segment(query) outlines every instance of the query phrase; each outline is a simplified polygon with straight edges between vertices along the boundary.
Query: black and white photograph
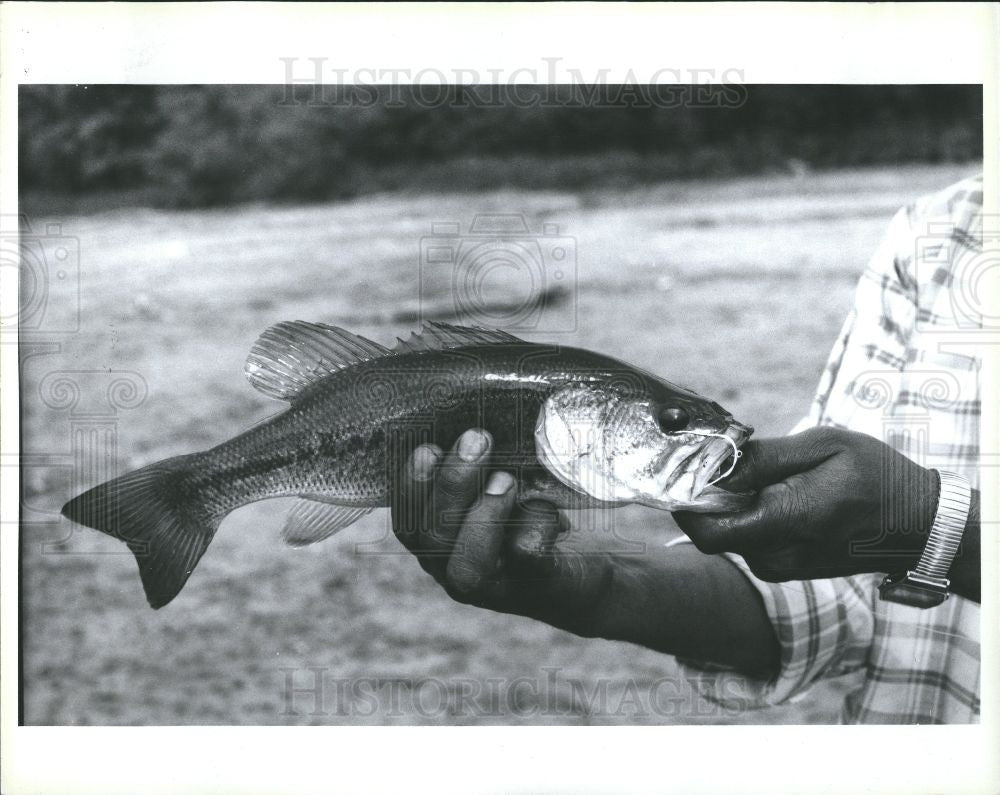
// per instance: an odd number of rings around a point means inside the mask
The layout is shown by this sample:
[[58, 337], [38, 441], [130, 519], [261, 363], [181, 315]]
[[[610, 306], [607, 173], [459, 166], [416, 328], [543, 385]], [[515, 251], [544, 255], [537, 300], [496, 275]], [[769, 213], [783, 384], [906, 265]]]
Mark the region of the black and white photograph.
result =
[[[5, 162], [17, 166], [2, 214], [5, 516], [5, 616], [16, 618], [15, 648], [5, 648], [6, 711], [18, 728], [172, 727], [182, 743], [207, 727], [361, 728], [523, 727], [728, 727], [723, 743], [754, 727], [983, 726], [997, 717], [984, 695], [984, 631], [994, 623], [995, 502], [995, 412], [982, 411], [1000, 329], [995, 154], [995, 88], [981, 80], [824, 80], [760, 80], [735, 60], [725, 68], [689, 64], [611, 78], [564, 62], [557, 46], [519, 71], [383, 71], [392, 61], [354, 65], [318, 50], [269, 59], [272, 79], [34, 79], [5, 84]], [[280, 791], [261, 779], [257, 789], [210, 785], [190, 791]], [[955, 781], [954, 792], [992, 791], [986, 781]], [[511, 791], [486, 779], [465, 791]], [[880, 763], [889, 779], [903, 763], [895, 756]], [[524, 791], [554, 791], [525, 778]]]

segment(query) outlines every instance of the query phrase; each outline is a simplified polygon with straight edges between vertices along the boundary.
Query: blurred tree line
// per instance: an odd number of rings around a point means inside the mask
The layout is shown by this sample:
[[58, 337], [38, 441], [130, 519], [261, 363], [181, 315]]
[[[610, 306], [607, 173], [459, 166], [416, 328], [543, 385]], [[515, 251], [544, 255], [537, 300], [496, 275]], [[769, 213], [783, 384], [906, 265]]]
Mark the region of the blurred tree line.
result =
[[982, 92], [980, 86], [775, 86], [575, 87], [571, 86], [457, 87], [205, 86], [21, 86], [19, 90], [19, 167], [21, 196], [126, 195], [154, 206], [197, 207], [252, 201], [306, 201], [345, 198], [379, 190], [453, 190], [510, 186], [526, 188], [576, 188], [606, 184], [621, 185], [666, 179], [913, 162], [965, 161], [982, 158]]

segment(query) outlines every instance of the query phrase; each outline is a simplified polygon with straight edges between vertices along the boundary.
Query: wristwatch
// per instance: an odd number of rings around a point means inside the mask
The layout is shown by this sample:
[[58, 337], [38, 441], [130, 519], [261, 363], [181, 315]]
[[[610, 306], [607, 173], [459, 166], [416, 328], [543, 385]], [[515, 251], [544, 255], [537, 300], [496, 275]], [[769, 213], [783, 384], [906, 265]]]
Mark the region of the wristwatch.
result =
[[971, 490], [969, 483], [963, 478], [951, 472], [938, 470], [940, 481], [940, 492], [937, 509], [925, 547], [916, 567], [912, 570], [887, 575], [879, 586], [880, 599], [922, 608], [934, 607], [943, 603], [949, 596], [948, 588], [950, 584], [947, 575], [960, 545], [970, 508]]

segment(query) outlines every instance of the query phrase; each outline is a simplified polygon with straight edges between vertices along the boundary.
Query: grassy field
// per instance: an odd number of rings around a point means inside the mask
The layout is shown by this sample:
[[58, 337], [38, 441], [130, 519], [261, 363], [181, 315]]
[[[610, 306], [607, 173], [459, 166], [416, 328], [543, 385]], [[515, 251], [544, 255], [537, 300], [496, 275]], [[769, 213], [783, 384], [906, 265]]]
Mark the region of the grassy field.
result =
[[[260, 206], [201, 212], [122, 211], [32, 221], [36, 229], [55, 219], [80, 245], [80, 330], [48, 348], [23, 345], [22, 395], [25, 511], [21, 547], [24, 719], [28, 724], [621, 723], [827, 722], [835, 717], [844, 681], [822, 685], [803, 703], [764, 711], [730, 713], [701, 701], [681, 679], [671, 658], [626, 644], [581, 639], [536, 623], [452, 603], [388, 534], [386, 511], [377, 511], [329, 542], [299, 550], [285, 548], [278, 537], [284, 500], [248, 506], [230, 515], [180, 598], [158, 613], [146, 607], [133, 559], [118, 542], [59, 519], [60, 505], [106, 461], [100, 439], [85, 430], [95, 424], [113, 431], [108, 453], [119, 471], [219, 443], [281, 407], [253, 391], [242, 375], [242, 361], [259, 332], [279, 320], [302, 319], [337, 324], [384, 343], [414, 327], [408, 318], [428, 308], [445, 317], [456, 304], [451, 279], [420, 268], [421, 242], [439, 222], [468, 225], [477, 214], [521, 214], [533, 234], [553, 223], [569, 241], [562, 302], [547, 310], [533, 339], [562, 341], [615, 355], [710, 395], [766, 436], [784, 433], [805, 410], [860, 273], [896, 208], [974, 171], [975, 167], [941, 166], [663, 185], [632, 190], [376, 197], [345, 204], [276, 209]], [[614, 530], [631, 539], [668, 539], [677, 532], [667, 514], [629, 508], [614, 513]], [[107, 419], [108, 371], [129, 371], [145, 391]], [[525, 283], [486, 278], [487, 300], [517, 304]], [[58, 389], [59, 377], [80, 385], [75, 408]]]

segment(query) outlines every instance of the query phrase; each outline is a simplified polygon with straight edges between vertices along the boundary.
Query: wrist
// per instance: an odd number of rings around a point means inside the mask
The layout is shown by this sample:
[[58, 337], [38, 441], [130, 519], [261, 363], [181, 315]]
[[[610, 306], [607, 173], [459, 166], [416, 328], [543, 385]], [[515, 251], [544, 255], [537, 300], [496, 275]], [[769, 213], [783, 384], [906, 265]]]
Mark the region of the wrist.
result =
[[888, 575], [879, 587], [881, 599], [923, 608], [938, 606], [948, 598], [951, 581], [951, 569], [959, 554], [964, 534], [968, 526], [974, 494], [967, 480], [956, 474], [942, 470], [939, 474], [939, 493], [934, 519], [921, 555], [915, 565]]
[[591, 619], [589, 636], [612, 640], [623, 640], [633, 642], [642, 642], [635, 638], [637, 618], [642, 615], [640, 604], [643, 597], [644, 584], [649, 582], [642, 557], [636, 559], [610, 554], [600, 556], [595, 563], [596, 579], [600, 584], [594, 591], [593, 606], [589, 613]]
[[925, 548], [932, 529], [940, 500], [941, 484], [939, 473], [934, 469], [920, 467], [920, 485], [916, 495], [917, 506], [912, 527], [904, 530], [908, 554], [906, 562], [907, 567], [916, 565]]
[[614, 556], [598, 554], [590, 555], [560, 552], [564, 565], [556, 576], [561, 582], [557, 583], [558, 598], [552, 598], [553, 585], [549, 577], [540, 581], [538, 589], [527, 587], [520, 590], [523, 602], [517, 612], [584, 638], [628, 639], [619, 637], [622, 617], [629, 614], [629, 606], [622, 603], [621, 584], [617, 575], [618, 564]]
[[[935, 470], [913, 465], [906, 475], [887, 486], [889, 493], [883, 494], [879, 515], [878, 540], [868, 543], [869, 555], [873, 555], [867, 571], [886, 572], [912, 568], [919, 560], [928, 540], [935, 516], [940, 495], [940, 478]], [[866, 545], [861, 541], [854, 549], [861, 551]]]

